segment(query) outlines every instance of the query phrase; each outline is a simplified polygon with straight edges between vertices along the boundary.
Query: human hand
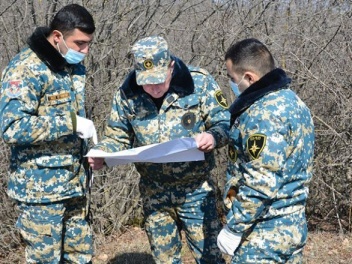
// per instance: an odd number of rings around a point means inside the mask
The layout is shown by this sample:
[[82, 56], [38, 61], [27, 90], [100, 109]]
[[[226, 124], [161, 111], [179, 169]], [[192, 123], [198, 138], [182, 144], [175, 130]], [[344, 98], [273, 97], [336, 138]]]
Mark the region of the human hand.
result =
[[233, 202], [236, 198], [237, 193], [236, 193], [235, 189], [234, 189], [231, 187], [228, 192], [226, 197], [224, 201], [224, 205], [225, 205], [227, 209], [231, 209]]
[[104, 158], [100, 158], [88, 157], [88, 162], [90, 166], [93, 170], [99, 170], [99, 169], [103, 168], [104, 164]]
[[93, 139], [93, 143], [96, 144], [98, 143], [97, 134], [94, 124], [91, 120], [81, 117], [77, 115], [76, 118], [77, 122], [76, 129], [76, 133], [77, 133], [79, 137], [84, 139], [87, 138], [91, 138]]
[[199, 150], [204, 152], [208, 152], [212, 151], [215, 147], [215, 140], [212, 134], [204, 132], [201, 133], [196, 135], [195, 138], [196, 143]]
[[233, 256], [235, 251], [239, 245], [241, 241], [242, 235], [242, 233], [235, 233], [230, 230], [226, 224], [220, 232], [217, 238], [217, 245], [220, 250], [224, 253]]
[[228, 198], [232, 203], [235, 199], [237, 194], [235, 189], [232, 187], [228, 190], [228, 192], [226, 198]]

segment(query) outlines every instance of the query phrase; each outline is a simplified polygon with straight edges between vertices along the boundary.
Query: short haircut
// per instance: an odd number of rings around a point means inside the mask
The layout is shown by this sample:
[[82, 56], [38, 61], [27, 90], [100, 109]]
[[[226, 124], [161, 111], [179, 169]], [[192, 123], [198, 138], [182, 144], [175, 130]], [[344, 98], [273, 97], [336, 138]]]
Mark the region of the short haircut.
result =
[[94, 33], [95, 29], [94, 21], [92, 16], [87, 10], [87, 9], [77, 4], [70, 4], [60, 9], [54, 17], [50, 24], [50, 32], [53, 32], [53, 30], [58, 30], [64, 35], [68, 34], [75, 29], [78, 29], [87, 34], [91, 34]]
[[272, 55], [266, 46], [258, 40], [253, 38], [248, 38], [235, 43], [228, 49], [225, 55], [225, 61], [230, 59], [233, 65], [233, 70], [238, 73], [242, 74], [246, 71], [252, 71], [261, 76], [262, 76], [275, 69], [275, 63], [274, 59]]

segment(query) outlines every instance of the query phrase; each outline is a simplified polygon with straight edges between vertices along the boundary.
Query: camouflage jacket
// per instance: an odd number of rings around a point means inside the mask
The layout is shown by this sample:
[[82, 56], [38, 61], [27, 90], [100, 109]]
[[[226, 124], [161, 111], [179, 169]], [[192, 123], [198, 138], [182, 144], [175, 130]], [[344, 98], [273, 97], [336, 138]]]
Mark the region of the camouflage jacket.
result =
[[[142, 87], [136, 84], [135, 71], [132, 71], [126, 79], [121, 88], [117, 90], [113, 100], [111, 114], [105, 132], [104, 138], [96, 148], [111, 152], [157, 143], [166, 142], [177, 138], [188, 137], [193, 137], [197, 134], [206, 131], [214, 136], [216, 143], [216, 147], [221, 147], [227, 144], [228, 140], [229, 121], [230, 117], [227, 102], [218, 85], [209, 73], [200, 68], [188, 67], [178, 58], [172, 57], [175, 62], [170, 88], [165, 97], [159, 110], [149, 95], [145, 93]], [[207, 153], [205, 161], [166, 163], [162, 164], [148, 163], [135, 163], [136, 167], [141, 176], [141, 180], [147, 182], [157, 182], [173, 184], [204, 180], [214, 165], [214, 153]]]
[[28, 40], [29, 47], [25, 48], [12, 59], [3, 73], [1, 83], [0, 122], [2, 139], [9, 145], [11, 150], [10, 165], [10, 172], [8, 186], [8, 195], [17, 200], [29, 203], [46, 203], [84, 195], [86, 178], [82, 163], [86, 143], [79, 138], [73, 131], [71, 111], [81, 116], [85, 116], [84, 106], [85, 70], [84, 65], [69, 66], [61, 55], [46, 39], [47, 30], [39, 27]]
[[[308, 193], [308, 185], [312, 177], [314, 141], [314, 126], [309, 109], [288, 86], [291, 81], [282, 69], [275, 69], [243, 92], [230, 107], [232, 126], [230, 130], [229, 149], [229, 161], [227, 173], [227, 182], [224, 194], [225, 204], [229, 210], [227, 218], [229, 228], [237, 232], [242, 232], [250, 228], [255, 222], [304, 210]], [[226, 197], [231, 187], [237, 194], [232, 202]]]

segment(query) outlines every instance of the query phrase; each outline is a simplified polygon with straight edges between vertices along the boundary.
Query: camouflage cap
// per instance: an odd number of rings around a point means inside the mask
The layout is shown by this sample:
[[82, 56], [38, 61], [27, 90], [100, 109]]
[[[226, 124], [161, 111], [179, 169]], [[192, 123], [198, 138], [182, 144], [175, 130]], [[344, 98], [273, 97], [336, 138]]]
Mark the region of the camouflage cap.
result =
[[152, 84], [156, 84], [165, 82], [166, 77], [168, 68], [170, 61], [170, 56], [167, 43], [165, 39], [161, 37], [157, 36], [150, 36], [137, 41], [132, 47], [131, 51], [134, 55], [136, 75], [136, 81], [138, 85]]

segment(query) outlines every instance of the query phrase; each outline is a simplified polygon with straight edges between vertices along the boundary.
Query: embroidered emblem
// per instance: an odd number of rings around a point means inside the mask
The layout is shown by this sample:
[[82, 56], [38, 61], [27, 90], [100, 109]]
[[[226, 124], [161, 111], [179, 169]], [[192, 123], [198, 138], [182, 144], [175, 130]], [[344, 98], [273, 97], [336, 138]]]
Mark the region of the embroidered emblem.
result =
[[186, 129], [190, 129], [193, 128], [196, 120], [196, 117], [194, 113], [187, 112], [189, 113], [184, 114], [181, 121], [182, 126]]
[[237, 160], [237, 152], [234, 148], [233, 146], [229, 146], [228, 149], [228, 155], [231, 161], [236, 162]]
[[253, 159], [255, 159], [259, 158], [260, 153], [262, 152], [266, 144], [266, 135], [258, 134], [254, 134], [250, 136], [247, 141], [247, 150], [250, 155]]
[[150, 59], [148, 59], [144, 61], [143, 64], [146, 70], [149, 70], [153, 68], [154, 66], [153, 61]]
[[223, 108], [227, 108], [229, 107], [226, 99], [223, 94], [221, 90], [217, 90], [215, 93], [215, 98], [219, 105], [223, 107]]
[[14, 81], [9, 81], [3, 84], [6, 90], [6, 95], [10, 98], [18, 98], [21, 94], [21, 88], [23, 87], [23, 83], [22, 80], [12, 80]]

